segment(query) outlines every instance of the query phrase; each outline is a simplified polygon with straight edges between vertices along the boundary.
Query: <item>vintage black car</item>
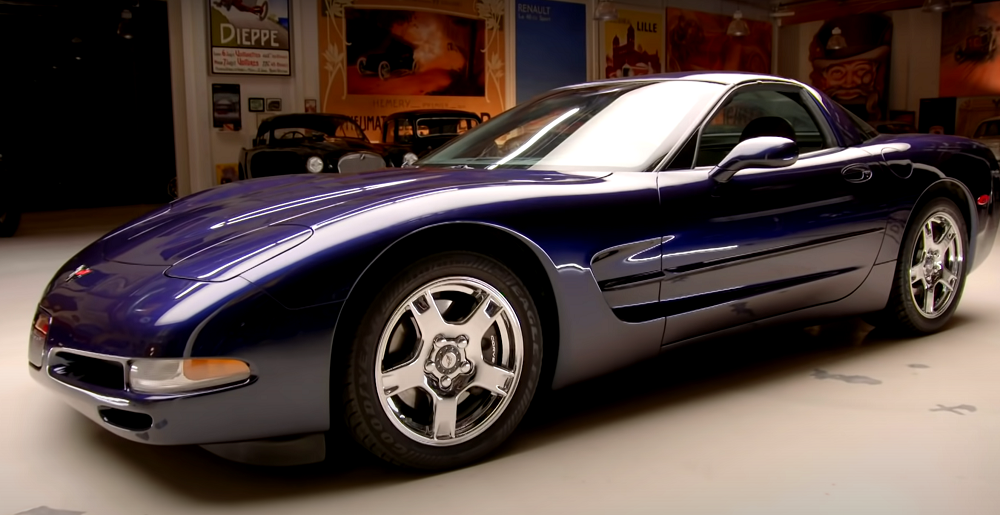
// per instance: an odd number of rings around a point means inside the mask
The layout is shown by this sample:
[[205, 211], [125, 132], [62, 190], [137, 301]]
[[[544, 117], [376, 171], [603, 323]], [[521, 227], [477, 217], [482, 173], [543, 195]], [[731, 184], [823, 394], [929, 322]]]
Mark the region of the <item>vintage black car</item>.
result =
[[[386, 168], [388, 155], [385, 148], [370, 142], [360, 127], [348, 117], [334, 114], [302, 113], [275, 116], [262, 121], [251, 148], [241, 150], [238, 174], [240, 179], [304, 173], [353, 173]], [[402, 154], [396, 160], [401, 161]]]
[[366, 54], [357, 60], [357, 69], [361, 75], [377, 74], [381, 80], [388, 80], [396, 70], [401, 70], [411, 72], [417, 71], [417, 62], [414, 58], [414, 48], [400, 39], [392, 37], [382, 47]]
[[[382, 139], [385, 146], [394, 157], [411, 152], [420, 158], [482, 123], [481, 117], [471, 112], [455, 110], [414, 110], [395, 113], [387, 117], [383, 124]], [[400, 166], [404, 163], [393, 160], [393, 166]]]

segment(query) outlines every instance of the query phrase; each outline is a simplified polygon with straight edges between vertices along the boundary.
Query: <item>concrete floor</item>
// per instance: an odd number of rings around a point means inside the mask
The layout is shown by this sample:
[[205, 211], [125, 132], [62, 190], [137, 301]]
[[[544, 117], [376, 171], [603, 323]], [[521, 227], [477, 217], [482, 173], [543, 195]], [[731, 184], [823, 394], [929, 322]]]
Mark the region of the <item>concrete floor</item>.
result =
[[199, 448], [161, 448], [129, 442], [105, 432], [34, 383], [27, 375], [26, 344], [35, 302], [54, 270], [85, 244], [138, 213], [134, 208], [27, 215], [19, 235], [0, 244], [0, 514], [179, 514], [452, 513], [544, 513], [811, 514], [996, 514], [1000, 512], [1000, 301], [1000, 248], [969, 280], [960, 309], [947, 330], [921, 339], [891, 340], [856, 319], [811, 328], [789, 327], [677, 349], [654, 361], [558, 392], [532, 415], [501, 449], [482, 464], [454, 472], [423, 476], [391, 470], [348, 451], [330, 464], [290, 469], [255, 468], [227, 462]]

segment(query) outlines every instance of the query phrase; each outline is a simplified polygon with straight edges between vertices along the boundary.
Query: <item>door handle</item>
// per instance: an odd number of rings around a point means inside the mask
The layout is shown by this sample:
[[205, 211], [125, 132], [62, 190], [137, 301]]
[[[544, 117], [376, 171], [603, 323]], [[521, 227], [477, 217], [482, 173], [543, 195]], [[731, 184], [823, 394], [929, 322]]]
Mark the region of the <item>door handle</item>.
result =
[[849, 182], [856, 183], [860, 183], [868, 181], [872, 176], [872, 172], [869, 167], [861, 165], [855, 165], [844, 168], [841, 173], [844, 179]]

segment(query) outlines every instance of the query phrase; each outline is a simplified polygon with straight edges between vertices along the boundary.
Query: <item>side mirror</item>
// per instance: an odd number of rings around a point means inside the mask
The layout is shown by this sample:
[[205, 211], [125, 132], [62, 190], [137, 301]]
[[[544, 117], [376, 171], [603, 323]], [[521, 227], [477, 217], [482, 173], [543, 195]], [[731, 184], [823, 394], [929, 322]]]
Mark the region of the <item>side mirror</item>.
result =
[[797, 144], [789, 139], [777, 137], [759, 137], [746, 140], [737, 144], [729, 154], [708, 175], [717, 182], [722, 183], [728, 182], [737, 172], [746, 168], [780, 168], [789, 166], [797, 162], [799, 151]]
[[411, 152], [407, 152], [403, 157], [402, 162], [402, 167], [412, 167], [419, 159], [417, 155]]

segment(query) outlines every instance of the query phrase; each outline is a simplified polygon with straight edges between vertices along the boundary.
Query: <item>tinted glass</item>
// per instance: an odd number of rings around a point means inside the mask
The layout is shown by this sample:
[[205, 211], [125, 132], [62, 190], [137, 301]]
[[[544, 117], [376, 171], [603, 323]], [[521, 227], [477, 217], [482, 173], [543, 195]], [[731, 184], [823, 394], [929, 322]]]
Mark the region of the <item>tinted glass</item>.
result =
[[[696, 166], [715, 166], [741, 141], [750, 137], [761, 136], [789, 137], [797, 143], [802, 153], [819, 150], [828, 146], [815, 120], [803, 103], [802, 97], [796, 92], [756, 89], [739, 92], [727, 99], [724, 105], [703, 128], [698, 147]], [[772, 128], [760, 129], [762, 123], [768, 123]]]
[[693, 122], [693, 115], [703, 113], [726, 89], [720, 84], [689, 81], [651, 82], [606, 83], [558, 91], [519, 106], [496, 117], [419, 161], [418, 166], [459, 166], [490, 169], [498, 167], [563, 171], [640, 171], [662, 158], [679, 133]]

